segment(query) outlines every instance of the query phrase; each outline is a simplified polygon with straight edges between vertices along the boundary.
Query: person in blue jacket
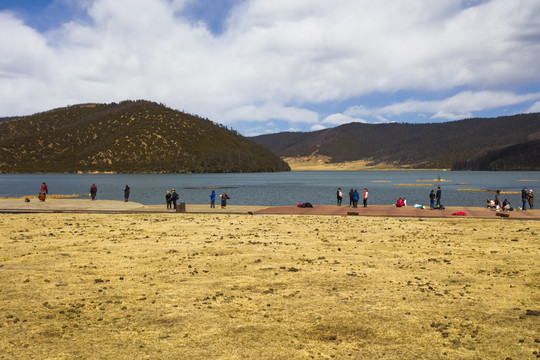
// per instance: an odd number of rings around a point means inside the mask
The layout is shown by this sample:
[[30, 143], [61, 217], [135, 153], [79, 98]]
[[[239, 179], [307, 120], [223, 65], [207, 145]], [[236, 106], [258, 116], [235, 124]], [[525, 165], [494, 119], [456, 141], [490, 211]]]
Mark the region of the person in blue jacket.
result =
[[355, 189], [353, 193], [353, 207], [356, 208], [357, 208], [359, 199], [359, 194], [357, 190]]
[[211, 199], [210, 206], [211, 208], [215, 208], [215, 204], [216, 196], [215, 190], [212, 190], [212, 193], [208, 196], [210, 196], [210, 201]]

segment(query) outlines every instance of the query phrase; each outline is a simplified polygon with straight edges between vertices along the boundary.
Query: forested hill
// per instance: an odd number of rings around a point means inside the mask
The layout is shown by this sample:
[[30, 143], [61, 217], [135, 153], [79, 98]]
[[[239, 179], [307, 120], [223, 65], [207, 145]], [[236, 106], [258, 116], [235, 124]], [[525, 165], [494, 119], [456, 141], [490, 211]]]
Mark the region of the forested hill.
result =
[[0, 123], [0, 173], [24, 173], [47, 172], [59, 173], [72, 172], [163, 173], [210, 172], [265, 172], [290, 170], [289, 166], [271, 151], [231, 130], [205, 119], [171, 109], [156, 103], [145, 101], [126, 101], [121, 103], [76, 105], [57, 109], [29, 116], [3, 119]]
[[411, 166], [415, 168], [445, 168], [475, 170], [540, 170], [540, 113], [533, 113], [493, 118], [479, 118], [441, 123], [419, 124], [392, 123], [388, 124], [373, 124], [351, 123], [329, 129], [305, 133], [293, 133], [289, 132], [258, 136], [250, 138], [283, 157], [301, 157], [319, 155], [330, 157], [332, 162], [336, 163], [359, 160], [367, 160], [373, 164], [386, 163], [401, 166]]

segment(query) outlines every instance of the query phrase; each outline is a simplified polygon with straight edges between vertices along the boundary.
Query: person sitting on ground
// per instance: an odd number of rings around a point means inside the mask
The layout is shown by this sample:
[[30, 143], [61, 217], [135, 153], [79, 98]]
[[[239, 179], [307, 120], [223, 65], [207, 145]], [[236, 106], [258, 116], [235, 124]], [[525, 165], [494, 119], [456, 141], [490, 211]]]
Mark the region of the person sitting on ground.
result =
[[396, 207], [400, 207], [404, 206], [404, 201], [401, 197], [397, 200], [396, 205]]
[[403, 206], [407, 206], [407, 201], [405, 197], [403, 197]]
[[489, 208], [493, 209], [497, 206], [495, 206], [495, 201], [492, 199], [491, 201], [490, 199]]
[[511, 206], [510, 207], [510, 202], [506, 199], [505, 199], [502, 204], [503, 210], [504, 211], [511, 211], [513, 210]]

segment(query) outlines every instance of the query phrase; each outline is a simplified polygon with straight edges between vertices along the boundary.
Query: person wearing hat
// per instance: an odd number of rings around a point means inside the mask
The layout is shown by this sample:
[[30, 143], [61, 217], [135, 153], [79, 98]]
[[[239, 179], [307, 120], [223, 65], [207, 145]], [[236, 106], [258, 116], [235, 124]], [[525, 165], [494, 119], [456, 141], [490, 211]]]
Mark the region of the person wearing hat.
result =
[[173, 205], [173, 209], [176, 210], [177, 206], [177, 201], [179, 197], [175, 190], [176, 189], [172, 189], [171, 193], [171, 197]]

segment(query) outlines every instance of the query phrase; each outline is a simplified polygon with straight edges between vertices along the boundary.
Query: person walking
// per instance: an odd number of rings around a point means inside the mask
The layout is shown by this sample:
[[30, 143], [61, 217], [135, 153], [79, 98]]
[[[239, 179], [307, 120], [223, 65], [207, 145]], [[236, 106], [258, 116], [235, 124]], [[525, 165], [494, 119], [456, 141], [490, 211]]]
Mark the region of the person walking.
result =
[[435, 190], [431, 190], [430, 195], [429, 193], [430, 205], [430, 209], [433, 209], [435, 204], [435, 196], [436, 198], [434, 191]]
[[367, 188], [364, 189], [363, 198], [363, 207], [367, 207], [367, 202], [369, 195]]
[[436, 206], [440, 207], [441, 205], [441, 191], [440, 186], [437, 187], [436, 198]]
[[350, 203], [349, 207], [353, 207], [354, 205], [354, 191], [351, 187], [349, 194], [350, 199]]
[[527, 199], [528, 199], [529, 208], [532, 209], [534, 208], [534, 194], [532, 189], [530, 189], [529, 192]]
[[215, 204], [216, 196], [215, 190], [212, 190], [212, 193], [208, 196], [210, 196], [210, 208], [215, 208]]
[[126, 184], [124, 188], [124, 194], [125, 202], [128, 202], [128, 200], [130, 193], [130, 187]]
[[341, 206], [343, 195], [343, 194], [340, 188], [338, 188], [337, 191], [337, 205], [340, 206]]
[[96, 200], [95, 199], [97, 195], [97, 188], [95, 184], [93, 184], [90, 189], [90, 195], [92, 200]]
[[176, 210], [177, 206], [177, 200], [179, 199], [179, 195], [178, 194], [175, 190], [176, 189], [172, 189], [171, 195], [172, 205], [173, 205], [173, 209]]
[[526, 210], [527, 198], [529, 193], [528, 192], [527, 188], [523, 188], [522, 191], [521, 195], [522, 205], [522, 210]]
[[170, 192], [170, 191], [167, 190], [166, 193], [165, 198], [167, 206], [167, 210], [173, 209], [172, 208], [172, 196]]

